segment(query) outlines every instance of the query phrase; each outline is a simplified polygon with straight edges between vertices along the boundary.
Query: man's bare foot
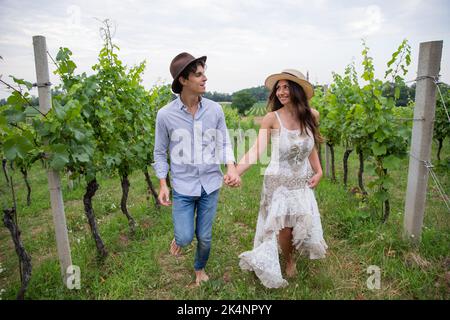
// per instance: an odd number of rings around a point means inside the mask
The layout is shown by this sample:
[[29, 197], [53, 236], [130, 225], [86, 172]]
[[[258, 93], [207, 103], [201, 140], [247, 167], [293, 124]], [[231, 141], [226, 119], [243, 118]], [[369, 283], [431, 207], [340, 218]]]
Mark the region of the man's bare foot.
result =
[[195, 282], [198, 287], [201, 283], [201, 282], [205, 282], [209, 280], [209, 277], [204, 270], [205, 269], [200, 269], [202, 270], [196, 270], [195, 273], [196, 274], [196, 278]]
[[291, 278], [297, 275], [297, 273], [296, 264], [294, 260], [291, 260], [286, 263], [286, 274], [287, 278]]
[[195, 282], [193, 282], [186, 286], [187, 288], [191, 289], [200, 287], [201, 283], [209, 280], [209, 276], [205, 273], [204, 269], [200, 269], [202, 270], [195, 271], [196, 277], [196, 278]]
[[177, 257], [181, 255], [181, 247], [177, 245], [175, 239], [173, 239], [170, 246], [170, 252], [172, 255]]

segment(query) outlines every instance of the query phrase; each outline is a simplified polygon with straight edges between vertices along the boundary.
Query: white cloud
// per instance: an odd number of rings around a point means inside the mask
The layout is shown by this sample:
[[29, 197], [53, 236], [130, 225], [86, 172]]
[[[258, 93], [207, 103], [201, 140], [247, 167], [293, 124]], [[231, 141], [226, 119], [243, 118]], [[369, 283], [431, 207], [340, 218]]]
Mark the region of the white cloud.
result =
[[382, 27], [384, 20], [382, 11], [380, 7], [375, 5], [371, 5], [364, 8], [360, 8], [353, 10], [354, 14], [357, 18], [349, 23], [350, 32], [355, 33], [359, 36], [366, 36], [371, 35], [379, 31]]

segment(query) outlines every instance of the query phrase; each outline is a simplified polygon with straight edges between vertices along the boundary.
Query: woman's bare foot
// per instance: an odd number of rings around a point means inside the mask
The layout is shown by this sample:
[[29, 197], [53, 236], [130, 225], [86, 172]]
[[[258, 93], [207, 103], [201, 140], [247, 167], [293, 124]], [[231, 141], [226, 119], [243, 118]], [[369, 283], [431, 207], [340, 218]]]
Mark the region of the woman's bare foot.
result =
[[205, 282], [209, 280], [209, 277], [204, 270], [205, 269], [195, 270], [196, 278], [195, 282], [198, 287], [201, 283], [201, 282]]
[[287, 278], [291, 278], [297, 275], [297, 272], [295, 260], [294, 261], [293, 259], [286, 262], [286, 270], [285, 268]]
[[177, 245], [175, 239], [173, 239], [170, 246], [170, 252], [172, 255], [177, 257], [181, 255], [181, 247]]

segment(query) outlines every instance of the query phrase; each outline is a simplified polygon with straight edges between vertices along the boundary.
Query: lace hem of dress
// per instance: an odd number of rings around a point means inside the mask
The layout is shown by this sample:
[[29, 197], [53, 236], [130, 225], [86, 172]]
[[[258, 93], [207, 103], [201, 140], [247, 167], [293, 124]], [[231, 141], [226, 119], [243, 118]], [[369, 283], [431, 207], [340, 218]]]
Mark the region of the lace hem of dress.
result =
[[316, 225], [317, 221], [310, 212], [299, 210], [288, 214], [284, 214], [274, 217], [271, 215], [264, 225], [264, 231], [259, 242], [255, 243], [253, 250], [245, 252], [239, 255], [240, 260], [239, 265], [242, 270], [254, 271], [256, 275], [264, 286], [270, 288], [278, 288], [287, 286], [288, 282], [282, 277], [281, 268], [279, 260], [279, 244], [277, 240], [280, 231], [287, 227], [293, 228], [292, 234], [293, 236], [292, 242], [298, 253], [302, 255], [307, 255], [311, 259], [319, 259], [324, 258], [328, 247], [324, 240], [320, 231], [321, 227]]
[[276, 244], [276, 239], [272, 238], [250, 251], [245, 252], [239, 255], [240, 260], [239, 265], [242, 270], [253, 271], [260, 280], [263, 285], [269, 288], [278, 288], [287, 286], [288, 282], [282, 277], [278, 256], [278, 250]]
[[282, 288], [288, 286], [289, 282], [284, 279], [279, 277], [275, 274], [269, 273], [264, 271], [264, 270], [257, 267], [251, 263], [251, 259], [243, 253], [239, 256], [240, 258], [239, 266], [242, 270], [253, 271], [260, 280], [263, 285], [268, 288]]
[[309, 214], [296, 213], [296, 214], [285, 215], [274, 217], [266, 222], [264, 239], [270, 238], [273, 233], [278, 237], [280, 231], [285, 228], [293, 228], [292, 233], [292, 244], [301, 255], [309, 256], [310, 259], [321, 259], [326, 257], [326, 250], [328, 247], [323, 239], [317, 240], [316, 241], [312, 240], [313, 228], [312, 216]]
[[296, 246], [296, 248], [300, 254], [304, 255], [308, 255], [309, 253], [309, 259], [313, 260], [316, 259], [321, 259], [325, 258], [326, 254], [326, 251], [328, 247], [324, 240], [322, 239], [317, 243], [305, 243], [301, 244], [298, 246]]

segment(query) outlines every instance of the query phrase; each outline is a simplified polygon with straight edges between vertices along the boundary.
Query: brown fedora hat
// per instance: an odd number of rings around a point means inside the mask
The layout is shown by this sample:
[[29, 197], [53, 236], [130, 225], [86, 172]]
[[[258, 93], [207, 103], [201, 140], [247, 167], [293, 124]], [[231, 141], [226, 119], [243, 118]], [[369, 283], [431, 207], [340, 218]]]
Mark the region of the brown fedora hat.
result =
[[284, 69], [281, 73], [269, 75], [265, 81], [265, 86], [270, 90], [272, 90], [274, 86], [277, 81], [282, 80], [289, 80], [294, 82], [300, 85], [303, 89], [305, 93], [308, 100], [314, 96], [314, 90], [312, 85], [300, 71], [293, 69]]
[[208, 57], [204, 56], [197, 58], [193, 57], [192, 55], [186, 52], [185, 52], [178, 54], [172, 61], [170, 65], [170, 72], [173, 78], [172, 86], [172, 91], [177, 94], [181, 92], [181, 88], [180, 87], [177, 83], [180, 75], [187, 66], [191, 63], [198, 60], [203, 60], [204, 64], [205, 63], [207, 58]]

